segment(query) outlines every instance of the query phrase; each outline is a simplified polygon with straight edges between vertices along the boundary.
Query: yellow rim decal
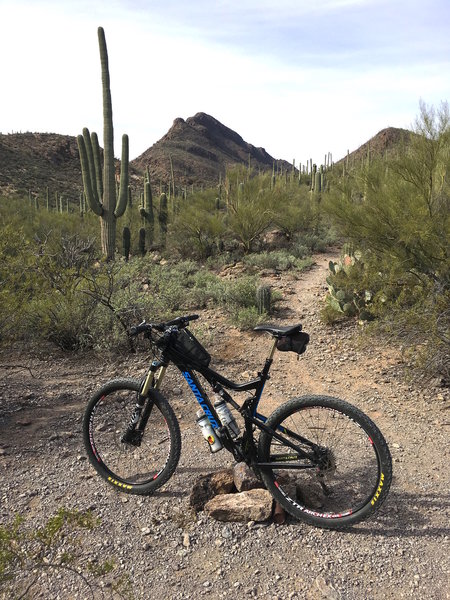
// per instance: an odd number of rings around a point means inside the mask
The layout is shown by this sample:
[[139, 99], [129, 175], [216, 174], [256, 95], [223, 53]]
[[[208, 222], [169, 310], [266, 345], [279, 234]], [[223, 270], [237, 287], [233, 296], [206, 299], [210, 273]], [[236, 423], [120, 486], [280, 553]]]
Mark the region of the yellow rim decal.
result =
[[381, 473], [380, 480], [377, 490], [374, 497], [373, 497], [371, 501], [371, 505], [374, 505], [376, 501], [377, 501], [382, 491], [383, 486], [384, 482], [384, 475], [385, 474]]

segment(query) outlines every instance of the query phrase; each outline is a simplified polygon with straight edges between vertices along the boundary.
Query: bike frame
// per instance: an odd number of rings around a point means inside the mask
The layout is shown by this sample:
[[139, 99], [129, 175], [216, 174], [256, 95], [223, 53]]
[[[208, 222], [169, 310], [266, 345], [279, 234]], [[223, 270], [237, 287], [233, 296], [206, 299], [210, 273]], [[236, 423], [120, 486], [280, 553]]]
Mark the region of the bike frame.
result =
[[[257, 462], [255, 449], [250, 447], [249, 440], [253, 440], [253, 431], [254, 427], [267, 432], [287, 446], [291, 447], [297, 454], [299, 459], [306, 459], [314, 462], [316, 445], [298, 434], [284, 427], [280, 427], [275, 431], [266, 425], [267, 417], [262, 414], [258, 413], [258, 407], [266, 381], [270, 378], [269, 373], [272, 364], [277, 342], [275, 338], [269, 354], [265, 361], [263, 368], [256, 378], [244, 383], [238, 383], [228, 379], [212, 369], [208, 367], [193, 366], [179, 359], [169, 356], [170, 352], [165, 352], [160, 360], [154, 360], [146, 377], [143, 382], [138, 401], [142, 409], [146, 397], [151, 396], [150, 389], [159, 389], [169, 363], [173, 362], [185, 379], [200, 406], [205, 413], [214, 429], [219, 430], [224, 447], [232, 453], [238, 460], [251, 458], [254, 466], [262, 467], [298, 469], [313, 468], [314, 464], [305, 465], [282, 462], [278, 463], [273, 462], [267, 463]], [[211, 386], [214, 393], [218, 394], [244, 417], [245, 431], [244, 435], [247, 439], [247, 449], [252, 456], [246, 456], [242, 454], [242, 448], [227, 433], [226, 428], [222, 427], [214, 406], [197, 377], [196, 372], [201, 374]], [[239, 405], [225, 389], [237, 392], [245, 392], [254, 390], [254, 394]], [[150, 415], [153, 404], [150, 399], [143, 411], [139, 429], [143, 431]], [[310, 448], [314, 453], [308, 453], [290, 440], [285, 435]]]

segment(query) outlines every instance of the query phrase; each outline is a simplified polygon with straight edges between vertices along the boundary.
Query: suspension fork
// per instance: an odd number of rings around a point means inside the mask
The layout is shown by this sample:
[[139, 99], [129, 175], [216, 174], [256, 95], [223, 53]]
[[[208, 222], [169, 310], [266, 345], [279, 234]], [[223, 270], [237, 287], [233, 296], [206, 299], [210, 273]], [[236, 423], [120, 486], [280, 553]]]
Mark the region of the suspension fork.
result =
[[143, 402], [147, 401], [144, 408], [138, 429], [142, 436], [151, 413], [154, 403], [154, 397], [149, 394], [150, 389], [159, 390], [168, 365], [160, 361], [153, 361], [150, 368], [141, 390], [139, 396], [143, 398]]
[[152, 389], [159, 389], [167, 367], [167, 364], [155, 360], [151, 364], [150, 368], [143, 382], [140, 390], [138, 394], [138, 398], [129, 423], [125, 432], [121, 439], [122, 442], [128, 442], [139, 446], [154, 404], [154, 398], [148, 393]]

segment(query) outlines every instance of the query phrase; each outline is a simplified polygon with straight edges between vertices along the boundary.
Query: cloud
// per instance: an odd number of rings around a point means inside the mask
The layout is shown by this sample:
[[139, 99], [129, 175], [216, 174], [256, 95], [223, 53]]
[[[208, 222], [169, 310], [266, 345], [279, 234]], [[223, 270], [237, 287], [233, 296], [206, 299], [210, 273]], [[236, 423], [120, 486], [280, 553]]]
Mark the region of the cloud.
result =
[[200, 111], [207, 112], [241, 134], [246, 141], [265, 149], [277, 158], [320, 161], [328, 150], [339, 158], [388, 125], [408, 127], [415, 117], [420, 97], [433, 104], [448, 97], [450, 43], [445, 34], [444, 18], [449, 9], [433, 0], [424, 7], [416, 0], [395, 2], [364, 0], [331, 0], [319, 3], [285, 0], [275, 4], [266, 0], [241, 2], [171, 1], [156, 4], [141, 0], [60, 2], [0, 1], [0, 17], [3, 27], [0, 43], [2, 83], [7, 92], [0, 97], [0, 131], [22, 130], [51, 131], [76, 135], [85, 126], [102, 134], [100, 67], [96, 29], [101, 24], [105, 29], [109, 55], [116, 142], [118, 147], [122, 133], [129, 133], [131, 157], [137, 156], [165, 134], [176, 116], [186, 118]]

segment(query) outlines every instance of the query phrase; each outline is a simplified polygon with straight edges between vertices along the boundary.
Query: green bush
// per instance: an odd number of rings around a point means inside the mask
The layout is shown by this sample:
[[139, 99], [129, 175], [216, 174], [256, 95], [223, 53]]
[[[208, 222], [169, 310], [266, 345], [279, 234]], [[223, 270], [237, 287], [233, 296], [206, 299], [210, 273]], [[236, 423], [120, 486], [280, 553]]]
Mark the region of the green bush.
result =
[[[86, 562], [80, 551], [81, 536], [100, 525], [100, 520], [89, 511], [81, 512], [70, 509], [61, 508], [57, 513], [49, 518], [43, 526], [30, 526], [22, 515], [17, 515], [11, 523], [0, 525], [0, 590], [3, 598], [33, 598], [36, 591], [38, 579], [42, 572], [47, 572], [46, 591], [50, 593], [48, 588], [52, 574], [57, 578], [71, 576], [79, 583], [78, 595], [101, 598], [105, 597], [99, 581], [100, 577], [110, 579], [109, 597], [133, 598], [129, 580], [117, 573], [113, 560], [96, 561], [97, 557], [92, 557], [91, 561]], [[18, 596], [11, 595], [14, 589]]]
[[351, 242], [362, 251], [365, 265], [354, 285], [359, 290], [370, 289], [373, 297], [371, 313], [379, 319], [381, 328], [410, 349], [409, 354], [417, 358], [429, 374], [441, 374], [450, 380], [448, 358], [450, 351], [450, 324], [448, 306], [450, 283], [450, 265], [448, 240], [450, 236], [450, 118], [448, 104], [442, 104], [437, 110], [426, 107], [422, 102], [419, 116], [408, 144], [399, 148], [395, 157], [367, 162], [358, 169], [334, 181], [332, 189], [324, 204], [340, 235]]
[[246, 255], [243, 260], [245, 265], [251, 267], [258, 269], [271, 269], [280, 271], [295, 270], [293, 269], [300, 271], [312, 265], [312, 260], [308, 258], [299, 258], [285, 250], [279, 250], [277, 251], [257, 253]]
[[246, 308], [238, 309], [236, 312], [233, 319], [233, 323], [241, 330], [251, 330], [259, 324], [267, 321], [267, 314], [265, 313], [260, 314], [256, 306], [251, 306]]

